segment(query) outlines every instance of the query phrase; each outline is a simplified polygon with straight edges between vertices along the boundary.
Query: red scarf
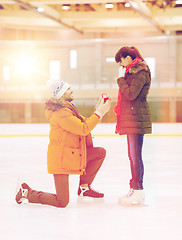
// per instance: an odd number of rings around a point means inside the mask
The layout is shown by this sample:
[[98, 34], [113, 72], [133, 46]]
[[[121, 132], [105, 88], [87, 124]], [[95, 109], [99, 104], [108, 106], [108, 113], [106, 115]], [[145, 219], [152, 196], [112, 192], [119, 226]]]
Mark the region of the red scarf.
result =
[[[118, 133], [120, 120], [121, 110], [121, 90], [119, 87], [118, 95], [117, 104], [114, 109], [115, 112], [117, 116], [117, 122], [116, 129], [116, 133]], [[126, 68], [125, 74], [124, 78], [125, 77], [131, 67], [133, 67], [136, 63], [140, 62], [144, 61], [143, 60], [139, 58], [135, 58], [131, 63], [132, 64], [129, 64]]]

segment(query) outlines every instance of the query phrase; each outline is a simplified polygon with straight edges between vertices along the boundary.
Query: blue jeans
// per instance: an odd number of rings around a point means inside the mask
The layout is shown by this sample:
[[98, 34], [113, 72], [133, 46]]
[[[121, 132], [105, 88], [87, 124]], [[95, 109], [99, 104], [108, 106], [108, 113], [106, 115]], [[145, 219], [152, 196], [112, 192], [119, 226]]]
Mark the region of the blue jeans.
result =
[[142, 190], [143, 188], [143, 183], [144, 167], [142, 157], [142, 153], [143, 139], [144, 135], [133, 133], [135, 134], [127, 134], [128, 150], [128, 156], [130, 161], [131, 173], [132, 177], [130, 181], [130, 188], [132, 188], [136, 190]]

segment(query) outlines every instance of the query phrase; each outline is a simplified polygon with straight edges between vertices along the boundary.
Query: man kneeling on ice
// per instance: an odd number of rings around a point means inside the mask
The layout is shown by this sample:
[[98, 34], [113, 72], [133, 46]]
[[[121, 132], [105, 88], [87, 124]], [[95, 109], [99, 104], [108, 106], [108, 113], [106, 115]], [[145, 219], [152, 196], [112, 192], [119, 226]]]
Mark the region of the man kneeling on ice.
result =
[[78, 190], [78, 195], [81, 196], [95, 198], [103, 198], [105, 194], [94, 191], [91, 187], [93, 181], [106, 156], [106, 150], [101, 147], [93, 147], [91, 132], [99, 122], [100, 119], [109, 111], [111, 104], [110, 98], [106, 101], [101, 97], [93, 114], [89, 118], [85, 118], [79, 114], [76, 108], [71, 102], [73, 99], [73, 91], [68, 83], [60, 81], [53, 81], [49, 86], [52, 93], [53, 97], [46, 102], [46, 116], [50, 123], [50, 132], [49, 136], [50, 140], [47, 153], [47, 161], [48, 173], [53, 174], [56, 192], [56, 194], [47, 193], [45, 192], [34, 190], [25, 183], [22, 184], [16, 196], [16, 201], [19, 205], [27, 198], [29, 203], [40, 203], [63, 208], [67, 206], [69, 202], [69, 174], [80, 174], [80, 180]]

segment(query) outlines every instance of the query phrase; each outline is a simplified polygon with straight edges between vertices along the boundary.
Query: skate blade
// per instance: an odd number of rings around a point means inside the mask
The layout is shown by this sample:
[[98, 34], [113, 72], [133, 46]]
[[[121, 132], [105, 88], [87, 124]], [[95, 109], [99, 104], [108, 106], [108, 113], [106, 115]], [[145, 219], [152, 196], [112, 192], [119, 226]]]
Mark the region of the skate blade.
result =
[[104, 202], [104, 198], [94, 198], [82, 196], [78, 196], [77, 201], [77, 203], [103, 203]]
[[128, 203], [130, 202], [125, 202], [120, 200], [119, 199], [118, 204], [125, 207], [142, 207], [147, 206], [144, 202], [140, 202], [136, 201], [137, 202], [132, 202]]

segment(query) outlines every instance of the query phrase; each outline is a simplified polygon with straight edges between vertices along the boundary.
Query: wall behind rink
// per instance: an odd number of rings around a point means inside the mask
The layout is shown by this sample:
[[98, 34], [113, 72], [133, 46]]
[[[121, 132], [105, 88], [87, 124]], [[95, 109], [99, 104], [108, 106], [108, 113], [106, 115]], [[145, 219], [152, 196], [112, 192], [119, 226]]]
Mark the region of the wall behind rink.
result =
[[[112, 99], [112, 107], [110, 111], [101, 121], [110, 123], [115, 122], [115, 116], [113, 109], [116, 103], [118, 89], [116, 82], [119, 72], [118, 66], [114, 61], [114, 57], [117, 50], [124, 45], [133, 45], [137, 47], [143, 56], [151, 64], [152, 76], [152, 86], [148, 98], [151, 110], [153, 122], [182, 122], [182, 41], [182, 36], [159, 36], [161, 37], [109, 38], [100, 38], [69, 40], [50, 41], [12, 40], [0, 41], [0, 123], [45, 123], [44, 102], [49, 96], [46, 85], [47, 80], [53, 78], [65, 81], [71, 84], [74, 91], [75, 100], [74, 103], [82, 115], [89, 116], [92, 112], [99, 96], [104, 92], [108, 93]], [[56, 64], [59, 67], [51, 70], [51, 62]], [[75, 54], [75, 62], [71, 62], [71, 52]]]

